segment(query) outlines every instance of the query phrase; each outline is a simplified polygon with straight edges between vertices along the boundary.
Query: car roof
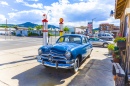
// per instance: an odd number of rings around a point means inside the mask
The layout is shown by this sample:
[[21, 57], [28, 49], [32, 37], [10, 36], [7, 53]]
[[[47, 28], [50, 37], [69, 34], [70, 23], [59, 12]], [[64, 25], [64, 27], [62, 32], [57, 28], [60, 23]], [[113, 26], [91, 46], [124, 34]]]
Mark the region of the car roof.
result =
[[80, 34], [68, 34], [66, 35], [62, 35], [65, 36], [78, 36], [82, 37], [86, 35]]

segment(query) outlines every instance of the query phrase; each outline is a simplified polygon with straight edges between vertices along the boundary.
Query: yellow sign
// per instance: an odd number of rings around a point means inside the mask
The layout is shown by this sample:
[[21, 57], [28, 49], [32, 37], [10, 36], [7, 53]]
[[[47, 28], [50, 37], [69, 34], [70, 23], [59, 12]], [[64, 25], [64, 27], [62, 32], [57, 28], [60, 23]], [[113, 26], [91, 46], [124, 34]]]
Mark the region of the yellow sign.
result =
[[63, 23], [63, 18], [60, 18], [59, 21], [61, 23]]

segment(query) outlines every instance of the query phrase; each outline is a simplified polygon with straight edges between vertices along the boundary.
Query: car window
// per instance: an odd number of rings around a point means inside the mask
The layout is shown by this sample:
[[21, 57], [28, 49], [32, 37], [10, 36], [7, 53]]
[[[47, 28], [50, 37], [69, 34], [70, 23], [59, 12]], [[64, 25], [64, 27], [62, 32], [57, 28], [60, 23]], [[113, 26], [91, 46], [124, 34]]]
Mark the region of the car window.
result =
[[70, 41], [68, 42], [80, 43], [81, 43], [81, 38], [79, 37], [70, 37]]
[[88, 43], [86, 42], [86, 38], [83, 37], [82, 42], [84, 44]]
[[110, 36], [108, 33], [107, 36]]
[[94, 38], [89, 38], [90, 41], [94, 41]]
[[64, 37], [60, 37], [58, 41], [59, 42], [63, 42], [64, 41]]
[[95, 41], [99, 41], [99, 39], [97, 38], [95, 38]]
[[89, 41], [87, 37], [85, 37], [87, 43]]
[[64, 42], [77, 43], [81, 43], [81, 38], [78, 36], [63, 36], [59, 38], [57, 42], [60, 43], [60, 42]]

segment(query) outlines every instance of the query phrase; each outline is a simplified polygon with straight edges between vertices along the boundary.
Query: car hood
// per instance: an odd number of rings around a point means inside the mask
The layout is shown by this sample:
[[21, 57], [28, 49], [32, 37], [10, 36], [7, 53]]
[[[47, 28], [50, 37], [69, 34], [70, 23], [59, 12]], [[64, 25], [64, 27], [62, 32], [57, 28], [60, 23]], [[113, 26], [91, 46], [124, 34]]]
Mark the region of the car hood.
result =
[[56, 43], [56, 45], [55, 43], [51, 49], [57, 49], [55, 50], [65, 51], [70, 50], [75, 47], [77, 47], [81, 44], [71, 43]]

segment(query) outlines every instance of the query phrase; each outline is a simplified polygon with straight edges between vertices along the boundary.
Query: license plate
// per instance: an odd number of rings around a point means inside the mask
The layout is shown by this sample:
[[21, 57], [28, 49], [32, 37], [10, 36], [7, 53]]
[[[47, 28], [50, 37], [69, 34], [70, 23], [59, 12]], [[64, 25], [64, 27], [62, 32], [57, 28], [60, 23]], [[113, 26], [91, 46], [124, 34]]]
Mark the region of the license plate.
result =
[[49, 58], [49, 61], [52, 61], [52, 58]]

